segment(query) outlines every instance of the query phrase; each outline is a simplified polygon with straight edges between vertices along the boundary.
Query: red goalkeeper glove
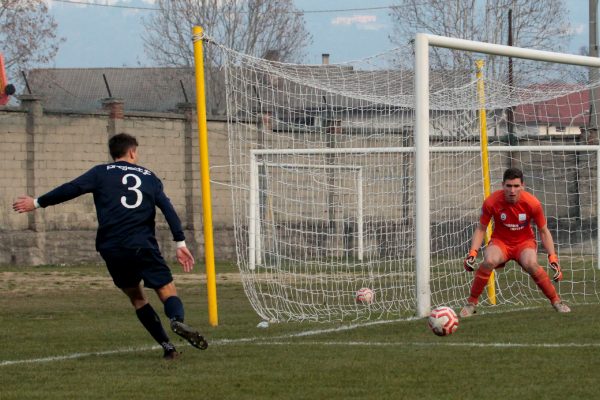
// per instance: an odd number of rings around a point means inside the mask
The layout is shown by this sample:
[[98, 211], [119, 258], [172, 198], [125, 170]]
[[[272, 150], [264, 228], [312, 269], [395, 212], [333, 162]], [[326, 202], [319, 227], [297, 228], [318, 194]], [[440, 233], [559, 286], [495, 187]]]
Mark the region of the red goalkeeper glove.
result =
[[464, 259], [463, 266], [465, 270], [470, 272], [474, 271], [475, 267], [475, 263], [478, 252], [477, 250], [470, 250], [466, 258]]
[[548, 260], [550, 268], [554, 271], [554, 274], [552, 278], [555, 282], [561, 281], [563, 278], [563, 274], [561, 268], [559, 264], [558, 258], [555, 253], [550, 255], [548, 255]]

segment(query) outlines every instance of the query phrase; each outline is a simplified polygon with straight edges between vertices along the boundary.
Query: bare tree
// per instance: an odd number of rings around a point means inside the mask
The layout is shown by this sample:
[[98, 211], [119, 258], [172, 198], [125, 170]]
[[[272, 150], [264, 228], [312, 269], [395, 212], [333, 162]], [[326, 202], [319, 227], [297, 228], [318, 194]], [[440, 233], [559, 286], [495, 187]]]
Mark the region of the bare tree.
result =
[[9, 80], [14, 80], [18, 71], [28, 69], [37, 64], [45, 64], [52, 60], [56, 54], [60, 44], [64, 39], [57, 37], [56, 31], [57, 25], [54, 19], [48, 12], [48, 8], [45, 2], [41, 0], [0, 0], [0, 49], [4, 56]]
[[[146, 31], [143, 38], [147, 55], [160, 66], [193, 66], [193, 44], [191, 35], [192, 27], [196, 25], [202, 26], [205, 33], [219, 43], [229, 48], [243, 53], [260, 57], [276, 54], [279, 61], [299, 61], [304, 54], [304, 50], [311, 40], [300, 11], [296, 9], [292, 0], [158, 0], [156, 4], [161, 10], [143, 21]], [[223, 101], [218, 94], [222, 92], [222, 79], [217, 76], [217, 70], [223, 65], [223, 53], [213, 46], [205, 46], [205, 64], [208, 77], [208, 96], [212, 97], [213, 106]]]
[[[415, 37], [416, 32], [421, 32], [464, 39], [500, 44], [506, 44], [508, 33], [508, 10], [512, 8], [512, 17], [513, 45], [521, 47], [553, 51], [564, 51], [569, 40], [570, 25], [568, 19], [568, 13], [563, 0], [397, 0], [390, 14], [395, 23], [391, 41], [402, 46]], [[473, 54], [437, 48], [433, 48], [430, 53], [430, 62], [435, 67], [444, 70], [474, 70]], [[505, 58], [491, 57], [486, 66], [486, 76], [503, 79], [506, 75], [508, 66]], [[529, 72], [534, 68], [521, 64], [515, 66], [515, 74]]]

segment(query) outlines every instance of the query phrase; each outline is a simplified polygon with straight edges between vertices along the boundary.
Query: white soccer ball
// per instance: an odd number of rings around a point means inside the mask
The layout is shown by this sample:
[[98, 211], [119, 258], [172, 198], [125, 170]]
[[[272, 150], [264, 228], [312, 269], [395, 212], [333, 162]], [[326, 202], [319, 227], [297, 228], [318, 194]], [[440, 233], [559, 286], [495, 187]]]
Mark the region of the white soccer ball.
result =
[[449, 307], [445, 306], [441, 306], [432, 310], [432, 311], [428, 319], [428, 324], [429, 328], [433, 331], [433, 333], [439, 336], [445, 336], [449, 335], [453, 333], [457, 330], [459, 323], [457, 315], [453, 309]]
[[356, 302], [362, 304], [372, 304], [375, 296], [373, 290], [369, 288], [360, 288], [356, 293]]

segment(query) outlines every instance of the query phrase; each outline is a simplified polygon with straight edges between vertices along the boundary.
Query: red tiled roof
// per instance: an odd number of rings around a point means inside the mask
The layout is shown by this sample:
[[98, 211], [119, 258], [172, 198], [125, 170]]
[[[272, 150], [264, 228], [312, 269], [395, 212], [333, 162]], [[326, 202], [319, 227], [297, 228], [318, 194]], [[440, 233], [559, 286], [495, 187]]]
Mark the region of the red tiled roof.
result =
[[[589, 119], [589, 89], [582, 90], [581, 86], [569, 85], [563, 85], [559, 87], [552, 85], [552, 90], [563, 89], [573, 89], [574, 91], [566, 95], [541, 102], [521, 105], [515, 107], [514, 112], [515, 123], [530, 123], [530, 122], [551, 124], [559, 126], [569, 126], [573, 125], [578, 126], [585, 125]], [[539, 90], [548, 85], [537, 85], [530, 87]]]

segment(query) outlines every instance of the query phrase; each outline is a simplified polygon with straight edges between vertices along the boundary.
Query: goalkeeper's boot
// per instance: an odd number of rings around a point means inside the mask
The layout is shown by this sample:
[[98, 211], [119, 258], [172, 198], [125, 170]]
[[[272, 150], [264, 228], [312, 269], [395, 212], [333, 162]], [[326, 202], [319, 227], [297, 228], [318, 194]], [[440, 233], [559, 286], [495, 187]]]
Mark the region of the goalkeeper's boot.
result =
[[476, 309], [476, 305], [471, 303], [467, 303], [461, 310], [459, 314], [461, 318], [467, 318], [472, 316], [477, 312]]
[[186, 340], [193, 346], [201, 350], [205, 350], [208, 346], [208, 343], [203, 337], [200, 333], [195, 330], [182, 322], [175, 320], [171, 320], [171, 327], [172, 331]]
[[571, 310], [569, 306], [559, 301], [553, 304], [552, 305], [557, 312], [562, 313], [567, 313], [571, 312]]
[[180, 353], [178, 352], [173, 344], [168, 342], [167, 342], [160, 344], [163, 348], [164, 352], [163, 357], [166, 360], [174, 360], [180, 357]]

